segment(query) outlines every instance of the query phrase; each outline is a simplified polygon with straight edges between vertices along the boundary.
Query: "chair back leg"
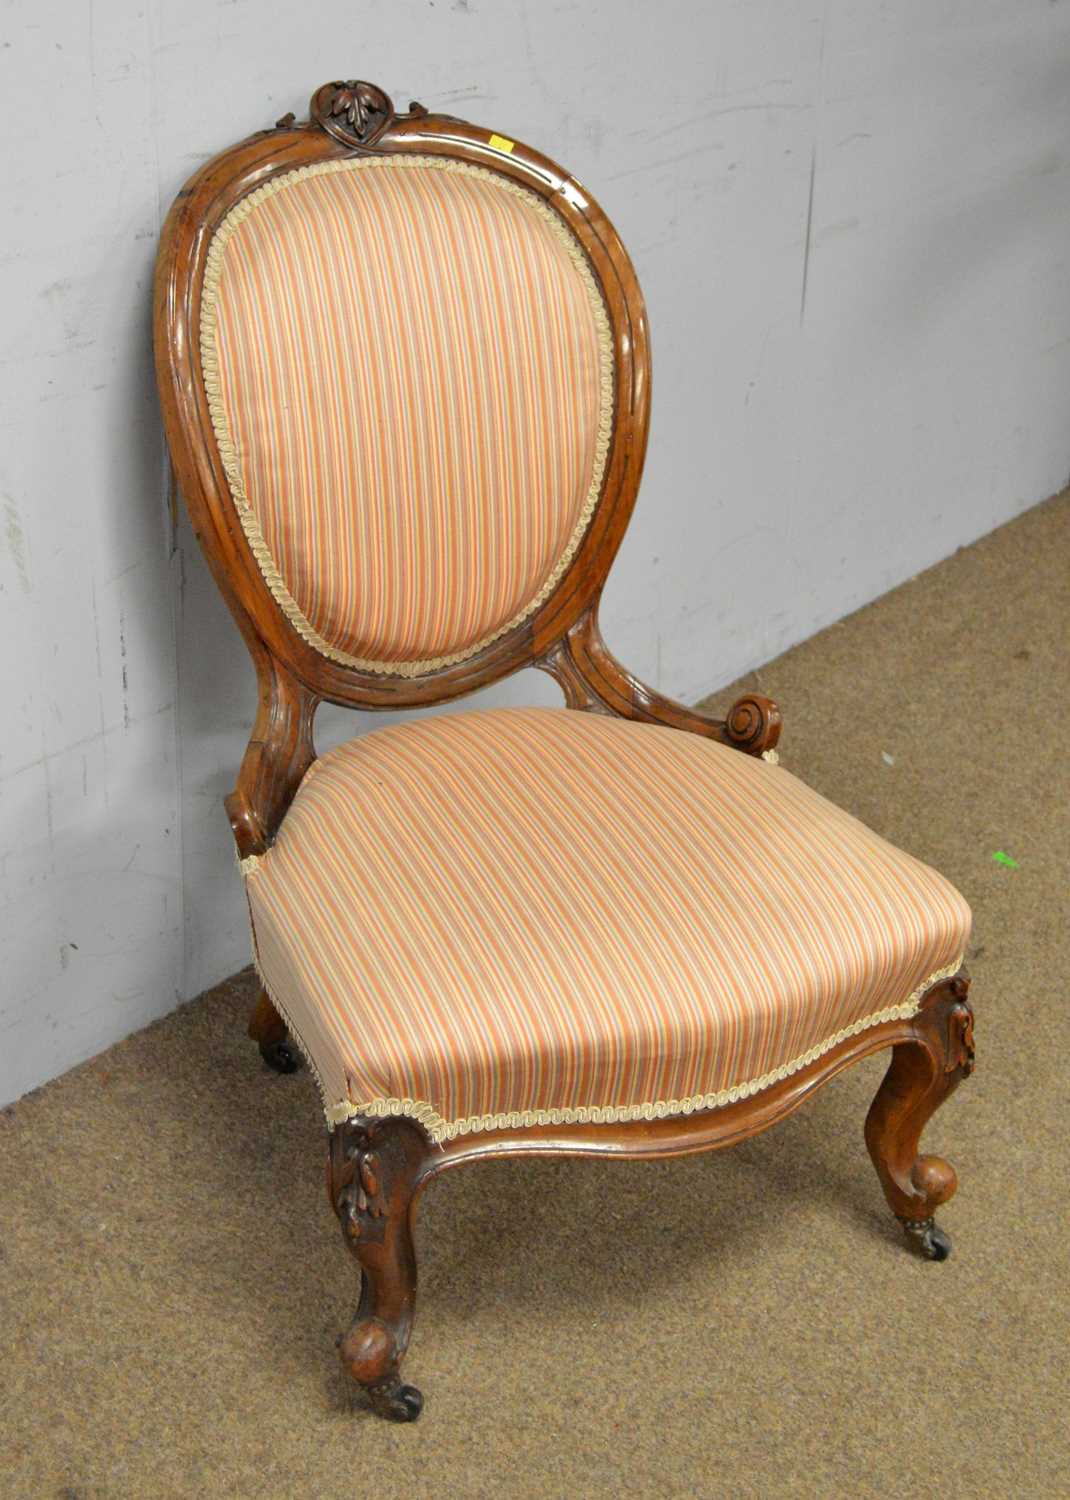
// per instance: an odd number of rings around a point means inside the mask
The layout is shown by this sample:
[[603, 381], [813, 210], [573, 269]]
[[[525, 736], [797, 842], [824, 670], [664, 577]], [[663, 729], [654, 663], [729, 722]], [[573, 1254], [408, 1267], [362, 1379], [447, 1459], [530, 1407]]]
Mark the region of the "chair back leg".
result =
[[257, 1042], [262, 1059], [274, 1071], [284, 1074], [296, 1072], [301, 1064], [301, 1055], [289, 1034], [286, 1024], [271, 1001], [265, 989], [261, 988], [248, 1023], [248, 1036]]

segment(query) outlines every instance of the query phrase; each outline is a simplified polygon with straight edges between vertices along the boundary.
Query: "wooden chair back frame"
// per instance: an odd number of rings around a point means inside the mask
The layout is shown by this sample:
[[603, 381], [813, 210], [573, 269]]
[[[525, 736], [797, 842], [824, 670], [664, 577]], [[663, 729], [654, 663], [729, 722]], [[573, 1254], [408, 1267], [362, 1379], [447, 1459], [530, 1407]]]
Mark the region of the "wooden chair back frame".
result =
[[[157, 271], [155, 316], [158, 374], [166, 433], [177, 478], [211, 569], [252, 653], [260, 685], [260, 712], [229, 808], [241, 856], [264, 852], [313, 756], [312, 717], [320, 700], [363, 709], [394, 709], [440, 703], [488, 685], [519, 668], [535, 664], [557, 676], [572, 707], [603, 707], [633, 717], [679, 717], [681, 727], [695, 727], [698, 717], [645, 689], [611, 659], [595, 622], [598, 598], [634, 507], [645, 454], [649, 414], [650, 364], [645, 308], [633, 267], [612, 225], [587, 191], [552, 161], [520, 143], [414, 104], [399, 116], [386, 95], [372, 85], [334, 83], [316, 90], [307, 125], [287, 119], [219, 154], [196, 173], [177, 198], [163, 230]], [[280, 174], [306, 165], [359, 155], [412, 152], [454, 158], [498, 173], [542, 197], [565, 222], [586, 254], [605, 301], [611, 329], [615, 369], [612, 440], [598, 504], [575, 555], [550, 597], [518, 626], [460, 663], [416, 677], [369, 674], [325, 657], [301, 637], [272, 596], [241, 527], [218, 451], [200, 366], [200, 311], [208, 247], [218, 226], [238, 201]], [[731, 719], [731, 728], [706, 722], [703, 730], [757, 753], [775, 743], [777, 718], [755, 700]]]

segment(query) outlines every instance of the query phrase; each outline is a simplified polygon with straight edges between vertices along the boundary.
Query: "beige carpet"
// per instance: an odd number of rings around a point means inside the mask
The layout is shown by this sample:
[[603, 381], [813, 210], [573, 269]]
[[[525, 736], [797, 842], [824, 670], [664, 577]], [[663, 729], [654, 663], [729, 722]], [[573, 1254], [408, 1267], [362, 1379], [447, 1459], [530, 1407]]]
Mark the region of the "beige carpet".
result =
[[[357, 1281], [322, 1191], [323, 1140], [312, 1081], [268, 1074], [242, 1031], [252, 983], [240, 977], [0, 1114], [0, 1494], [87, 1500], [121, 1497], [570, 1497], [1045, 1497], [1070, 1495], [1067, 1103], [1070, 1086], [1070, 997], [1066, 983], [1070, 740], [1070, 504], [1064, 495], [1034, 511], [746, 679], [778, 698], [785, 712], [784, 763], [888, 836], [942, 869], [974, 904], [978, 1070], [935, 1119], [926, 1141], [958, 1165], [961, 1191], [941, 1216], [956, 1245], [948, 1264], [922, 1263], [903, 1247], [862, 1147], [861, 1124], [883, 1064], [861, 1064], [774, 1131], [731, 1151], [667, 1164], [501, 1163], [448, 1174], [427, 1192], [420, 1225], [421, 1302], [406, 1371], [426, 1393], [424, 1418], [409, 1428], [378, 1423], [349, 1399], [332, 1343], [350, 1316]], [[1018, 860], [1017, 870], [992, 861], [998, 849]]]

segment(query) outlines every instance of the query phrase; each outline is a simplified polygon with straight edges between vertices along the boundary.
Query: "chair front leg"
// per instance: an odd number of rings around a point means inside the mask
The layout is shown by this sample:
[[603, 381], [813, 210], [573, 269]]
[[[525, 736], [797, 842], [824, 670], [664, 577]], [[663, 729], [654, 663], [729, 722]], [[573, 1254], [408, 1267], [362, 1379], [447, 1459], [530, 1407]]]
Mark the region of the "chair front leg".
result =
[[262, 1059], [271, 1068], [278, 1073], [289, 1074], [296, 1072], [301, 1064], [301, 1055], [290, 1036], [285, 1022], [275, 1008], [265, 990], [261, 988], [248, 1024], [248, 1036], [257, 1042]]
[[952, 1196], [958, 1184], [954, 1168], [940, 1157], [919, 1155], [920, 1136], [929, 1118], [974, 1067], [973, 1014], [967, 998], [968, 979], [961, 973], [934, 986], [925, 996], [913, 1023], [914, 1038], [894, 1046], [891, 1063], [867, 1116], [865, 1139], [889, 1205], [926, 1259], [945, 1260], [951, 1251], [951, 1240], [935, 1222], [934, 1211]]
[[353, 1326], [338, 1342], [342, 1363], [352, 1377], [367, 1393], [374, 1411], [399, 1423], [416, 1420], [423, 1406], [420, 1390], [400, 1382], [399, 1365], [409, 1342], [415, 1302], [416, 1264], [411, 1221], [415, 1193], [430, 1150], [428, 1139], [415, 1123], [401, 1118], [373, 1119], [356, 1116], [333, 1130], [328, 1161], [328, 1192], [339, 1218], [345, 1243], [362, 1268], [362, 1290]]

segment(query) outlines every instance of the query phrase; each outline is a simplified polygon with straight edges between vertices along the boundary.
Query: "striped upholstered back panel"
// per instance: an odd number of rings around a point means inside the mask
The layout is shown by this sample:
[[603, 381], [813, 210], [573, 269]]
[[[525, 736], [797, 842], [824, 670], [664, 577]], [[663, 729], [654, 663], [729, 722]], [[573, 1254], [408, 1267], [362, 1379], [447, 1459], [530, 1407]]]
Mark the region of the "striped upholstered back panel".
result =
[[546, 598], [574, 554], [597, 501], [611, 437], [612, 355], [607, 313], [585, 255], [564, 223], [540, 198], [495, 173], [444, 158], [393, 155], [317, 164], [287, 173], [242, 200], [221, 225], [209, 250], [202, 306], [202, 362], [217, 439], [236, 506], [264, 576], [297, 630], [326, 656], [366, 669], [414, 675], [469, 656], [528, 616]]

